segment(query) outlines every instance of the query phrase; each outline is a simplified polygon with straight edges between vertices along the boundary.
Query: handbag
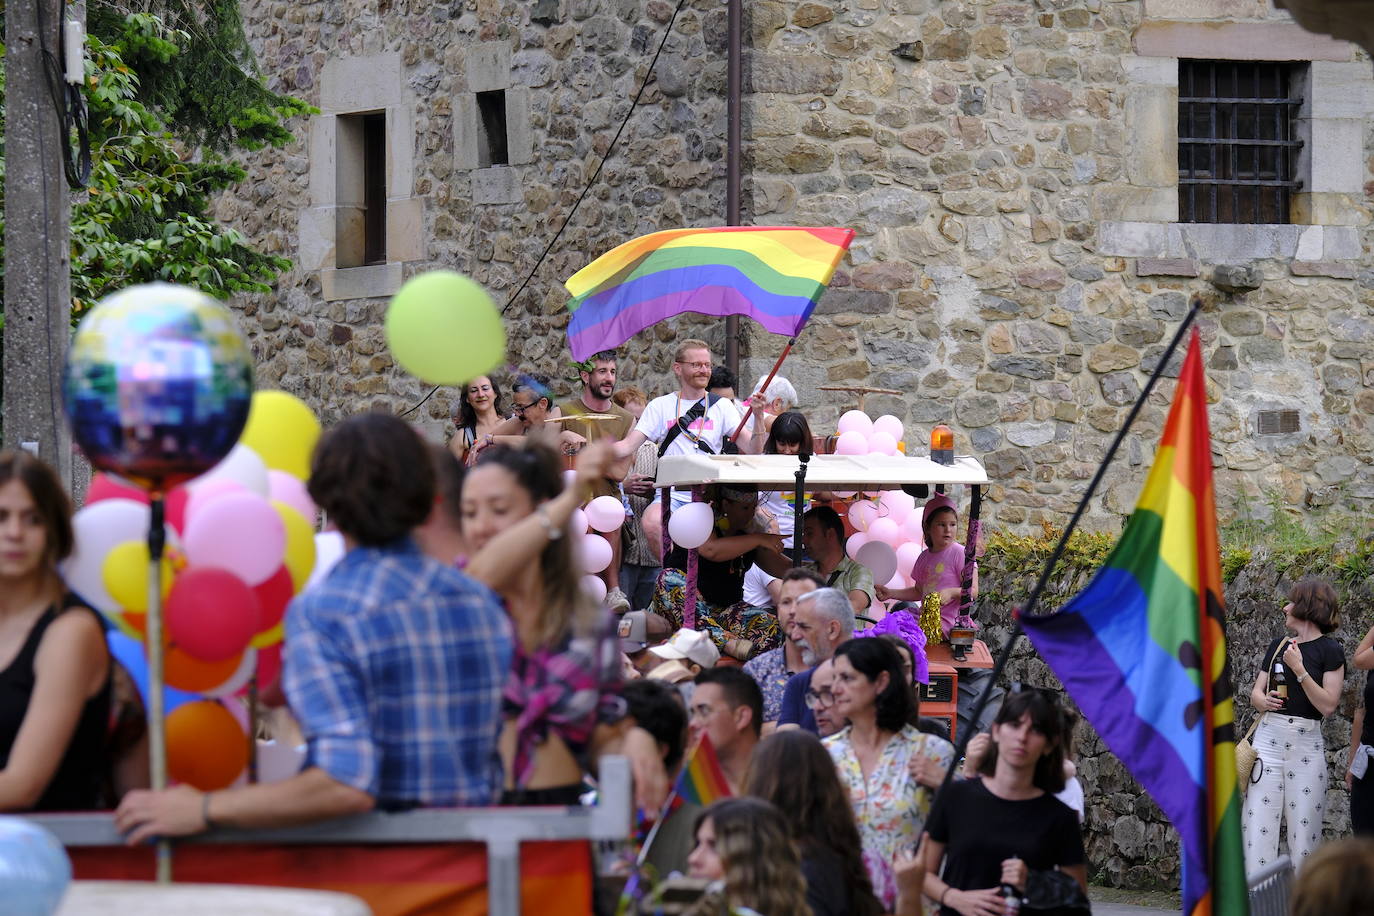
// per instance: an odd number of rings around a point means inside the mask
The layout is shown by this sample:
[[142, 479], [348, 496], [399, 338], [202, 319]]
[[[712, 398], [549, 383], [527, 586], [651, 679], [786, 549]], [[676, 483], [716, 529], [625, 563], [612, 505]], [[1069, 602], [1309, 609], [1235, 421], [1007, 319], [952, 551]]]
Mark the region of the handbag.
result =
[[[1243, 797], [1251, 784], [1259, 781], [1263, 774], [1263, 763], [1259, 759], [1258, 753], [1251, 742], [1251, 738], [1268, 711], [1257, 716], [1243, 738], [1236, 744], [1235, 751], [1237, 770], [1237, 784], [1239, 793]], [[1281, 639], [1264, 670], [1269, 672], [1285, 641]], [[1254, 773], [1258, 763], [1258, 774]]]

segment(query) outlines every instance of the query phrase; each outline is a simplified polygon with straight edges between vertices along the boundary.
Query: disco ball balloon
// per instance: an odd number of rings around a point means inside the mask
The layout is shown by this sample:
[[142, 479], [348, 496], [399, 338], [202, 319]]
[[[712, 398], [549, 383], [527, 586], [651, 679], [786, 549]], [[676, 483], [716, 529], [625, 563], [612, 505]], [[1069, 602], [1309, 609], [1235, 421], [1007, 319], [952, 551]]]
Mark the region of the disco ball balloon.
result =
[[71, 863], [61, 843], [51, 832], [23, 818], [11, 816], [0, 816], [0, 885], [4, 898], [3, 911], [14, 916], [48, 916], [55, 913], [72, 877]]
[[246, 424], [253, 390], [252, 357], [229, 309], [197, 290], [173, 284], [155, 283], [130, 287], [104, 298], [81, 322], [71, 344], [64, 379], [65, 408], [77, 443], [96, 469], [121, 475], [147, 489], [168, 489], [210, 469], [231, 451]]

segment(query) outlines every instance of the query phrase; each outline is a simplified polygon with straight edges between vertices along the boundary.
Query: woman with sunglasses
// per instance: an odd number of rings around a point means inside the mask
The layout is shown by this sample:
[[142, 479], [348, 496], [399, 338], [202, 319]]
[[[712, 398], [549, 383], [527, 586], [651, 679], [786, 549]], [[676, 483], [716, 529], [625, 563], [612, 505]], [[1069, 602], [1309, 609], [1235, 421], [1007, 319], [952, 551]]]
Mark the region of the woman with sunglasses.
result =
[[667, 779], [657, 745], [647, 731], [632, 724], [619, 691], [621, 683], [620, 643], [609, 613], [583, 592], [567, 526], [592, 481], [604, 476], [613, 456], [608, 444], [591, 445], [578, 456], [575, 480], [565, 489], [558, 457], [548, 445], [532, 441], [520, 448], [497, 446], [484, 452], [465, 478], [462, 493], [463, 533], [471, 553], [467, 573], [495, 590], [503, 598], [517, 637], [511, 675], [503, 694], [504, 727], [498, 743], [505, 772], [505, 802], [515, 804], [576, 805], [583, 790], [583, 778], [594, 771], [596, 759], [607, 753], [629, 756], [639, 805], [655, 811], [667, 794]]
[[[782, 536], [762, 531], [756, 519], [759, 495], [753, 485], [715, 486], [708, 500], [714, 512], [716, 522], [708, 540], [698, 548], [698, 564], [695, 629], [706, 631], [723, 653], [732, 639], [748, 640], [751, 644], [749, 658], [780, 646], [782, 634], [772, 610], [747, 605], [743, 600], [744, 578], [750, 567], [756, 563], [771, 575], [781, 577], [793, 566], [781, 550]], [[668, 620], [676, 631], [684, 626], [688, 550], [676, 545], [666, 555], [650, 609]]]
[[926, 754], [947, 768], [954, 751], [948, 741], [921, 733], [910, 722], [916, 702], [897, 650], [884, 639], [856, 638], [837, 646], [832, 660], [834, 673], [832, 688], [835, 714], [848, 720], [850, 726], [823, 741], [850, 796], [862, 842], [863, 856], [876, 895], [890, 913], [897, 904], [899, 887], [894, 867], [905, 853], [915, 852], [931, 804], [932, 793], [911, 775], [913, 759]]
[[1016, 906], [1003, 895], [1003, 887], [1010, 887], [1019, 895], [1025, 892], [1030, 871], [1064, 873], [1085, 894], [1087, 886], [1086, 862], [1080, 828], [1074, 811], [1053, 796], [1064, 788], [1065, 719], [1054, 695], [1033, 687], [1013, 694], [1004, 701], [990, 730], [991, 745], [982, 761], [979, 777], [950, 783], [942, 792], [927, 824], [925, 894], [939, 903], [941, 916], [999, 916], [1016, 912]]

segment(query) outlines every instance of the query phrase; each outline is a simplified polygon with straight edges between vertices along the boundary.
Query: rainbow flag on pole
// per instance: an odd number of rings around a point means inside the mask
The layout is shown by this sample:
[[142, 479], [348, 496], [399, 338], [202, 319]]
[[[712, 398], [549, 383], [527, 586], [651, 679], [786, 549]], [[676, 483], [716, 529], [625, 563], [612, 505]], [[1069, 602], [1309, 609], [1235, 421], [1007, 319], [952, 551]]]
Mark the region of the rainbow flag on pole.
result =
[[619, 245], [576, 273], [564, 283], [572, 297], [567, 306], [572, 316], [567, 331], [572, 357], [581, 362], [600, 350], [613, 349], [647, 327], [687, 311], [712, 316], [742, 315], [753, 319], [771, 333], [794, 337], [809, 317], [855, 233], [842, 228], [755, 227], [718, 227], [659, 231]]
[[1248, 903], [1241, 834], [1241, 803], [1236, 782], [1233, 692], [1227, 656], [1204, 373], [1198, 333], [1194, 330], [1156, 458], [1136, 507], [1118, 544], [1088, 586], [1057, 613], [1020, 620], [1027, 634], [1111, 750], [1162, 808], [1180, 833], [1182, 850], [1182, 911], [1185, 916], [1246, 916]]
[[730, 797], [732, 793], [709, 736], [703, 732], [700, 741], [689, 757], [673, 789], [673, 795], [686, 802], [707, 806], [722, 798]]

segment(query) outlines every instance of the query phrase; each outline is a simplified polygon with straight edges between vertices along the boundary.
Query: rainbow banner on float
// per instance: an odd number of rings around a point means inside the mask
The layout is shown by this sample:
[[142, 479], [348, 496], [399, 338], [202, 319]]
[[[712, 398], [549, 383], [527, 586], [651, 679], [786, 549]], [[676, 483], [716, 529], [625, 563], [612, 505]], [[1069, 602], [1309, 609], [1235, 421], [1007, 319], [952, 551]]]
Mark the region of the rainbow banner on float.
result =
[[580, 362], [603, 350], [616, 348], [639, 332], [663, 320], [689, 311], [715, 317], [738, 315], [751, 318], [769, 332], [791, 337], [806, 323], [854, 236], [853, 230], [841, 228], [729, 227], [664, 230], [631, 240], [607, 252], [564, 282], [572, 298], [567, 305], [571, 318], [567, 331], [572, 357]]
[[1156, 458], [1136, 507], [1118, 544], [1088, 586], [1056, 614], [1021, 619], [1020, 624], [1109, 748], [1157, 802], [1180, 833], [1182, 850], [1182, 911], [1185, 916], [1246, 916], [1248, 903], [1241, 834], [1241, 799], [1237, 790], [1233, 692], [1227, 654], [1204, 373], [1198, 333], [1194, 330]]

